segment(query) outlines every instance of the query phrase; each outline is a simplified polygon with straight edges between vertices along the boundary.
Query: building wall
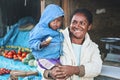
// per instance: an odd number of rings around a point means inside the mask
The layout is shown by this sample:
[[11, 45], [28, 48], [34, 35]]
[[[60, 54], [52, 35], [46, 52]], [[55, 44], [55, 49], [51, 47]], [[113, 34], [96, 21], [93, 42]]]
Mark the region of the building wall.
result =
[[120, 39], [120, 14], [119, 16], [120, 12], [120, 8], [119, 3], [120, 5], [120, 0], [74, 0], [74, 4], [72, 5], [77, 5], [73, 8], [77, 9], [75, 8], [86, 8], [90, 10], [93, 14], [94, 18], [92, 30], [89, 32], [91, 36], [91, 37], [93, 40], [94, 41], [100, 46], [100, 49], [104, 48], [105, 44], [100, 41], [101, 38], [108, 37], [119, 37]]
[[49, 4], [54, 4], [61, 5], [61, 0], [45, 0], [45, 6], [47, 6]]

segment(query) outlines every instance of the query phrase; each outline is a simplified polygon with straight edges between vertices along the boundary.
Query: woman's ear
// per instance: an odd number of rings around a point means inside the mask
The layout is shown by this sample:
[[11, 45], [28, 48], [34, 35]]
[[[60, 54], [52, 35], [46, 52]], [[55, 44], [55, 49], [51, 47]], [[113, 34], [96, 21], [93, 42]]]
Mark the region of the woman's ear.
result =
[[88, 32], [90, 29], [91, 31], [92, 25], [91, 23], [88, 27]]

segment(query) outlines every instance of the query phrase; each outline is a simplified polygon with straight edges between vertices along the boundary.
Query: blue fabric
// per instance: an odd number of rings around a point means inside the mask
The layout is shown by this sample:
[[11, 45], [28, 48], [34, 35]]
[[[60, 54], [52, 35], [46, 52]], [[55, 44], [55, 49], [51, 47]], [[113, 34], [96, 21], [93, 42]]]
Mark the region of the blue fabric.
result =
[[7, 79], [11, 76], [8, 74], [4, 74], [6, 75], [0, 75], [0, 80], [9, 80]]
[[21, 77], [17, 79], [21, 80], [41, 80], [41, 76], [28, 76], [23, 78]]
[[0, 40], [0, 42], [4, 39], [1, 37]]
[[16, 46], [14, 45], [18, 46], [27, 47], [28, 48], [29, 47], [28, 43], [29, 31], [21, 31], [20, 32], [19, 27], [29, 23], [35, 24], [35, 22], [33, 18], [31, 17], [23, 17], [25, 18], [21, 18], [16, 24], [12, 25], [11, 24], [11, 29], [10, 30], [5, 36], [5, 37], [0, 40], [0, 46], [12, 45]]
[[[6, 58], [2, 56], [0, 56], [0, 68], [4, 68], [12, 70], [16, 70], [27, 71], [37, 71], [36, 67], [32, 67], [28, 65], [24, 64], [20, 61], [16, 60], [15, 62], [15, 60]], [[39, 76], [28, 76], [23, 78], [19, 78], [19, 80], [21, 80], [25, 78], [25, 80], [27, 80], [27, 79], [30, 80], [35, 80], [35, 78], [39, 78], [39, 80], [40, 80], [41, 76], [39, 73]], [[0, 75], [0, 80], [8, 80], [8, 79], [10, 75], [8, 74], [4, 74], [6, 75]], [[28, 79], [28, 78], [29, 78], [30, 79]]]
[[36, 67], [32, 67], [28, 65], [24, 64], [20, 61], [16, 60], [15, 62], [15, 60], [6, 58], [2, 56], [0, 56], [0, 68], [6, 68], [12, 70], [17, 70], [30, 71], [37, 71]]
[[29, 48], [29, 42], [28, 44], [29, 35], [29, 31], [19, 31], [17, 36], [18, 37], [13, 40], [16, 41], [12, 44], [15, 46], [19, 46], [18, 45], [20, 46]]
[[[38, 76], [30, 76], [22, 77], [18, 77], [18, 80], [41, 80], [42, 76], [40, 75]], [[4, 74], [6, 75], [0, 75], [0, 80], [9, 80], [7, 79], [11, 76], [8, 74]]]
[[[53, 30], [50, 28], [49, 27], [49, 23], [55, 19], [61, 16], [64, 16], [64, 12], [63, 11], [59, 6], [54, 4], [49, 4], [51, 5], [48, 5], [45, 9], [42, 14], [39, 22], [38, 23], [30, 33], [30, 36], [29, 41], [30, 47], [32, 50], [32, 52], [35, 58], [38, 59], [43, 58], [52, 59], [50, 58], [54, 59], [59, 58], [59, 57], [62, 52], [62, 44], [61, 44], [63, 41], [63, 37], [62, 33], [58, 32], [60, 31]], [[42, 41], [46, 39], [47, 37], [51, 36], [52, 38], [51, 42], [47, 47], [43, 48], [40, 49], [39, 47]]]
[[14, 36], [15, 38], [18, 33], [18, 26], [19, 28], [18, 24], [15, 24], [11, 26], [12, 28], [10, 30], [1, 41], [0, 44], [0, 46], [5, 46], [7, 44], [12, 45], [14, 41]]
[[[30, 76], [22, 77], [18, 77], [18, 80], [41, 80], [42, 76], [40, 75], [38, 76]], [[0, 75], [0, 80], [9, 80], [7, 79], [11, 76], [8, 74], [4, 74], [6, 75]]]

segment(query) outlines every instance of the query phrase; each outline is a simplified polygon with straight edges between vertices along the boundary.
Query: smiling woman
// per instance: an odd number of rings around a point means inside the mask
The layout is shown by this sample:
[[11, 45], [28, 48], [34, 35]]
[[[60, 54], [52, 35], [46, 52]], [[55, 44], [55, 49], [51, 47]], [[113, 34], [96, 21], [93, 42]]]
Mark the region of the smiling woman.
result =
[[[44, 75], [47, 79], [51, 78], [56, 79], [73, 80], [80, 80], [78, 79], [87, 80], [94, 80], [94, 77], [98, 76], [100, 74], [102, 67], [102, 62], [99, 49], [97, 44], [95, 43], [91, 40], [89, 35], [88, 32], [91, 28], [92, 24], [92, 15], [90, 11], [86, 9], [77, 9], [73, 14], [71, 19], [71, 23], [69, 27], [68, 27], [64, 30], [63, 31], [64, 38], [63, 47], [63, 55], [61, 55], [60, 60], [62, 65], [52, 68], [52, 70], [45, 70]], [[82, 24], [81, 26], [81, 22], [83, 22]]]

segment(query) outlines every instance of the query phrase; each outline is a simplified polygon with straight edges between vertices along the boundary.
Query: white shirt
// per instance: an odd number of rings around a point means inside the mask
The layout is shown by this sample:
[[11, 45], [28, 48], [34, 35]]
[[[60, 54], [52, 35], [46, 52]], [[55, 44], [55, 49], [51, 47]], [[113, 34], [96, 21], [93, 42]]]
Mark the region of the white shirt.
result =
[[83, 45], [80, 45], [72, 43], [73, 50], [75, 54], [76, 58], [77, 66], [81, 65], [80, 64], [80, 60], [81, 50], [81, 46]]

